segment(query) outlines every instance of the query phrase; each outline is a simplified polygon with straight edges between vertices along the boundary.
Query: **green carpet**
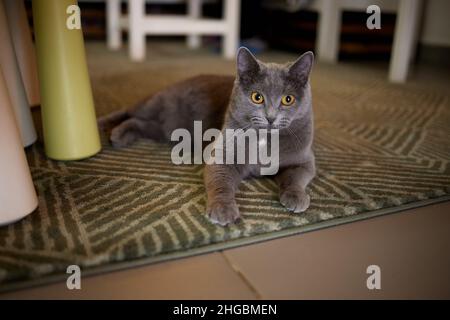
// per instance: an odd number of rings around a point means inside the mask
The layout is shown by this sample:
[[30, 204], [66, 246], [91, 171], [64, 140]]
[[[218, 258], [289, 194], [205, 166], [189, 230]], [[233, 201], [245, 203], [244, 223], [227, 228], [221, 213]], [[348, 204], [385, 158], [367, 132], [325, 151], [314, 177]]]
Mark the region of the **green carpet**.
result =
[[[279, 205], [276, 185], [270, 179], [248, 180], [240, 185], [237, 201], [244, 220], [240, 224], [225, 228], [211, 224], [205, 215], [205, 191], [202, 181], [202, 166], [176, 166], [171, 163], [169, 146], [142, 141], [129, 148], [118, 150], [111, 148], [105, 141], [102, 152], [86, 161], [58, 162], [47, 159], [39, 143], [26, 151], [39, 198], [39, 209], [18, 223], [0, 229], [0, 289], [8, 289], [65, 278], [67, 265], [80, 264], [84, 274], [94, 273], [216, 250], [358, 220], [448, 198], [450, 191], [450, 106], [448, 93], [414, 85], [390, 85], [385, 80], [385, 74], [347, 66], [319, 66], [315, 69], [312, 83], [314, 100], [316, 134], [314, 147], [317, 161], [317, 176], [310, 185], [311, 206], [304, 214], [292, 214]], [[97, 110], [100, 115], [130, 104], [171, 82], [208, 69], [208, 67], [196, 68], [201, 62], [187, 63], [149, 66], [132, 65], [126, 70], [114, 73], [93, 73], [92, 81]], [[211, 71], [232, 70], [232, 63], [218, 62], [220, 66]]]

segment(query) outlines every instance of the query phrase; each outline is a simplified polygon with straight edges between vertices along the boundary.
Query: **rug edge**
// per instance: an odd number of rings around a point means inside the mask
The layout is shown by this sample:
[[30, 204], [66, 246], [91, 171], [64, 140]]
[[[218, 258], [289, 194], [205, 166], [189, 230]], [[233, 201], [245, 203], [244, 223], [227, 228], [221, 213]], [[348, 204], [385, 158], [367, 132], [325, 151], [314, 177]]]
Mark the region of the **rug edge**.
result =
[[[294, 235], [300, 234], [364, 220], [408, 210], [444, 202], [450, 201], [450, 193], [444, 196], [403, 204], [398, 206], [387, 208], [383, 208], [354, 215], [320, 222], [304, 226], [290, 228], [268, 233], [261, 234], [245, 238], [241, 238], [219, 243], [211, 244], [181, 252], [175, 252], [158, 256], [141, 258], [133, 260], [98, 266], [83, 270], [83, 276], [88, 277], [110, 272], [121, 271], [167, 261], [179, 259], [238, 247], [262, 242]], [[68, 277], [64, 274], [59, 274], [3, 285], [0, 288], [0, 293], [4, 293], [27, 289], [51, 284], [65, 280]]]

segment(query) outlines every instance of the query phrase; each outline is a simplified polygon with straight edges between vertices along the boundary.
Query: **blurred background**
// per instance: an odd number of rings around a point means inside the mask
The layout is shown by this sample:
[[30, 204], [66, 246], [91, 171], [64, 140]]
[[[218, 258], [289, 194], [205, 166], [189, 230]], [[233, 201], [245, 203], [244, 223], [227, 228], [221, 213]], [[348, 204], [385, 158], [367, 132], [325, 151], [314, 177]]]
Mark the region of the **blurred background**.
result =
[[[327, 4], [328, 0], [245, 0], [240, 2], [240, 16], [235, 18], [239, 20], [239, 43], [248, 47], [257, 54], [270, 50], [282, 50], [299, 53], [309, 50], [315, 50], [319, 47], [320, 16], [330, 15], [330, 10], [339, 11], [338, 35], [337, 55], [338, 61], [390, 61], [401, 1], [390, 0], [380, 1], [350, 0], [337, 0], [335, 9]], [[414, 34], [412, 56], [414, 62], [423, 62], [450, 65], [450, 20], [448, 16], [450, 12], [450, 2], [446, 0], [428, 0], [424, 1], [406, 0], [404, 5], [418, 4], [417, 28], [409, 20], [408, 23]], [[104, 0], [79, 0], [81, 10], [83, 31], [87, 42], [108, 40], [108, 5], [119, 1], [121, 16], [126, 16], [129, 10], [128, 1]], [[145, 0], [145, 14], [160, 15], [186, 15], [189, 10], [187, 0]], [[203, 0], [201, 6], [201, 17], [221, 19], [224, 13], [222, 0]], [[381, 29], [368, 29], [365, 22], [369, 16], [365, 9], [372, 4], [378, 4], [381, 10]], [[221, 36], [206, 35], [201, 38], [201, 45], [209, 51], [219, 53], [221, 45]], [[160, 35], [147, 35], [147, 41], [183, 41], [184, 36], [166, 36], [163, 31]], [[31, 1], [27, 1], [27, 11], [32, 25]], [[129, 31], [125, 25], [121, 32], [126, 43]]]

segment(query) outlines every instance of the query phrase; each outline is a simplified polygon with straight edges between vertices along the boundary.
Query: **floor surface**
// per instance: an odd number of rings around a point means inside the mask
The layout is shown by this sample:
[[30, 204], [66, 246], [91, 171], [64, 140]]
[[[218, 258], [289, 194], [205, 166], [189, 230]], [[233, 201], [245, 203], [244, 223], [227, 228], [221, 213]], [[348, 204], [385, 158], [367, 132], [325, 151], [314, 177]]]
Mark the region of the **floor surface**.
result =
[[[68, 290], [65, 282], [2, 294], [0, 299], [209, 299], [398, 299], [450, 299], [450, 201], [402, 212], [312, 232], [223, 251], [95, 276], [82, 278], [80, 290]], [[381, 270], [381, 290], [368, 290], [366, 283], [368, 276], [366, 270], [369, 265], [378, 265]]]
[[[1, 294], [0, 299], [220, 299], [328, 299], [367, 298], [371, 299], [394, 298], [413, 299], [426, 298], [450, 299], [450, 201], [371, 219], [227, 250], [100, 275], [82, 278], [82, 290], [68, 290], [64, 282]], [[378, 265], [381, 270], [381, 290], [368, 290], [366, 283], [368, 276], [366, 270], [369, 265]], [[415, 74], [424, 75], [411, 81], [420, 84], [420, 78], [429, 85], [430, 71], [426, 67]], [[441, 74], [436, 78], [448, 83], [448, 74]], [[171, 55], [169, 48], [160, 55]], [[88, 47], [88, 51], [95, 52], [96, 46]], [[126, 65], [117, 65], [116, 69], [126, 68]], [[440, 80], [436, 85], [443, 85]]]

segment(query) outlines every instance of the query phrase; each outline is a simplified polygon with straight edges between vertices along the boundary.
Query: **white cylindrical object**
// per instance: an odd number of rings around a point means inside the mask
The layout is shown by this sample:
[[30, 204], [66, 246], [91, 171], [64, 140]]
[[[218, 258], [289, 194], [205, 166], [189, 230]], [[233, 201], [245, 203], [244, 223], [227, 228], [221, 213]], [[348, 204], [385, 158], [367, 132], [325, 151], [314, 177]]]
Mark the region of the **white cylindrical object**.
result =
[[241, 4], [240, 0], [223, 0], [224, 13], [224, 17], [226, 24], [226, 31], [224, 35], [223, 44], [223, 54], [226, 59], [234, 59], [236, 55], [239, 44], [240, 38], [240, 12]]
[[143, 27], [145, 19], [145, 0], [133, 0], [128, 3], [129, 18], [128, 21], [129, 25], [128, 29], [129, 45], [129, 53], [131, 61], [142, 61], [145, 59], [146, 43], [146, 36], [145, 31]]
[[122, 32], [120, 20], [121, 16], [121, 0], [106, 0], [107, 22], [107, 40], [108, 48], [112, 50], [117, 50], [121, 48], [122, 42]]
[[36, 106], [40, 104], [39, 84], [38, 80], [36, 54], [32, 39], [31, 31], [28, 22], [25, 6], [23, 0], [4, 0], [5, 7], [14, 48], [28, 100], [29, 105]]
[[[189, 18], [194, 19], [192, 20], [198, 19], [201, 17], [202, 13], [202, 0], [188, 0], [188, 14]], [[187, 38], [187, 44], [189, 48], [195, 49], [200, 47], [201, 43], [201, 37], [197, 34], [189, 34]]]
[[21, 136], [23, 146], [28, 146], [35, 142], [37, 138], [37, 136], [32, 119], [31, 112], [27, 97], [14, 49], [12, 40], [9, 29], [3, 0], [0, 3], [0, 64], [2, 69], [9, 95]]
[[4, 76], [0, 67], [0, 226], [12, 223], [26, 216], [36, 209], [38, 203], [38, 199], [35, 191], [21, 139], [16, 123], [15, 115], [12, 109], [11, 103]]

